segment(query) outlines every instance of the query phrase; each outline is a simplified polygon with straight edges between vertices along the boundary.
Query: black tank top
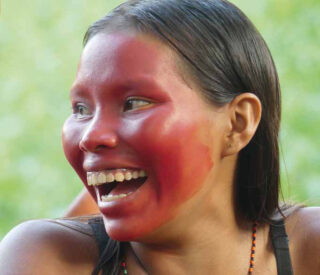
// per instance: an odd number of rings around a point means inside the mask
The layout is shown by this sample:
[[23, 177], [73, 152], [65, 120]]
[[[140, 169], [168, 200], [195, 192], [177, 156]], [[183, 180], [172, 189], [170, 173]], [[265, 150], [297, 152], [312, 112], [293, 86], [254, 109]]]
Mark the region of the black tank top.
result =
[[[283, 219], [279, 220], [270, 225], [270, 234], [275, 255], [277, 266], [277, 275], [293, 275], [293, 272], [290, 257], [288, 242], [288, 236], [287, 236]], [[110, 246], [109, 238], [105, 230], [103, 222], [101, 218], [94, 218], [89, 220], [89, 223], [93, 231], [99, 250], [100, 259], [99, 262], [102, 263], [107, 259], [101, 259], [106, 255], [111, 254], [107, 251], [115, 248]], [[102, 268], [103, 274], [108, 274], [104, 270], [103, 263], [100, 267]], [[92, 274], [97, 274], [98, 269]]]

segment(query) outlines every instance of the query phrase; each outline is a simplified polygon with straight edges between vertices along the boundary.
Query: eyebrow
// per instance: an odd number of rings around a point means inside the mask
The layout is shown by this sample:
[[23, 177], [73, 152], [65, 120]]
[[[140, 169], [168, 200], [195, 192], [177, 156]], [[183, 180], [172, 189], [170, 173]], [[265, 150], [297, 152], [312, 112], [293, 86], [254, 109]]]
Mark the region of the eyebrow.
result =
[[[163, 89], [157, 82], [148, 77], [138, 77], [140, 78], [132, 79], [128, 79], [124, 81], [113, 81], [112, 83], [108, 82], [104, 85], [106, 88], [109, 87], [110, 91], [117, 91], [121, 90], [126, 91], [124, 90], [145, 89], [143, 90], [150, 89], [160, 91], [164, 90]], [[76, 85], [70, 89], [70, 96], [85, 96], [87, 93], [87, 89], [83, 86], [85, 85], [78, 84]]]
[[75, 86], [77, 87], [72, 87], [70, 90], [69, 95], [70, 93], [70, 97], [80, 96], [81, 98], [81, 96], [86, 94], [85, 90], [82, 88]]
[[117, 87], [124, 90], [135, 89], [154, 89], [161, 90], [161, 86], [155, 81], [147, 77], [141, 77], [141, 78], [130, 80], [130, 79], [124, 82], [120, 83], [115, 83], [115, 86], [113, 87]]

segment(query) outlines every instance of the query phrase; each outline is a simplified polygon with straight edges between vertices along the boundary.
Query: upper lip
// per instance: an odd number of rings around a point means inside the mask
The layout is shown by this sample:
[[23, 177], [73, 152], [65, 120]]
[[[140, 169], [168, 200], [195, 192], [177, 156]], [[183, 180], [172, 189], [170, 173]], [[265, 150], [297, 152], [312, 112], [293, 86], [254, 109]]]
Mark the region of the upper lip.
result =
[[112, 169], [119, 169], [123, 168], [134, 169], [142, 169], [142, 167], [136, 163], [134, 163], [128, 160], [120, 159], [115, 157], [111, 159], [99, 159], [89, 160], [91, 161], [86, 160], [84, 161], [83, 166], [84, 171], [89, 172], [95, 172]]

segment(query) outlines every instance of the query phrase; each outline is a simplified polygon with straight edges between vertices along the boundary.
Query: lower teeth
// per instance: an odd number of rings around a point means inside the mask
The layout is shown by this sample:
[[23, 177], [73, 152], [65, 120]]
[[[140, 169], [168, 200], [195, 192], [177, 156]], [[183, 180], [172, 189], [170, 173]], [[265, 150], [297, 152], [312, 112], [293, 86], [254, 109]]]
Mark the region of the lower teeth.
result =
[[101, 201], [106, 202], [114, 201], [115, 200], [126, 197], [127, 196], [133, 192], [130, 192], [126, 194], [112, 195], [102, 195], [101, 197]]

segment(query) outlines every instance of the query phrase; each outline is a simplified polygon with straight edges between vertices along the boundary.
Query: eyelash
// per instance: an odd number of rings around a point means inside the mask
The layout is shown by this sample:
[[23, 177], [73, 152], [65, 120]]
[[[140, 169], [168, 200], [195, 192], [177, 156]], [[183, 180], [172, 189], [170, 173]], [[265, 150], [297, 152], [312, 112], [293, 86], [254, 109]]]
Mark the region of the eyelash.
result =
[[[91, 114], [88, 107], [81, 103], [77, 103], [73, 106], [75, 107], [72, 107], [73, 113], [78, 119], [84, 118], [90, 116]], [[87, 114], [84, 114], [80, 112], [81, 108], [83, 108], [82, 110], [86, 109], [85, 110], [87, 111]]]
[[[153, 102], [149, 100], [143, 98], [133, 97], [129, 97], [131, 98], [127, 98], [124, 104], [123, 108], [123, 112], [128, 112], [132, 111], [136, 109], [145, 109], [151, 105], [153, 104]], [[82, 119], [90, 116], [91, 114], [90, 110], [89, 109], [85, 104], [81, 103], [76, 103], [72, 108], [73, 113], [76, 117], [78, 119]], [[134, 104], [136, 104], [139, 106], [134, 106]]]
[[[139, 98], [131, 97], [132, 98], [127, 98], [124, 105], [123, 110], [125, 112], [137, 109], [146, 109], [144, 108], [149, 107], [150, 104], [154, 104], [151, 101], [143, 98]], [[138, 106], [134, 107], [134, 102], [139, 103], [143, 102], [144, 103]], [[131, 103], [131, 107], [130, 105]]]

